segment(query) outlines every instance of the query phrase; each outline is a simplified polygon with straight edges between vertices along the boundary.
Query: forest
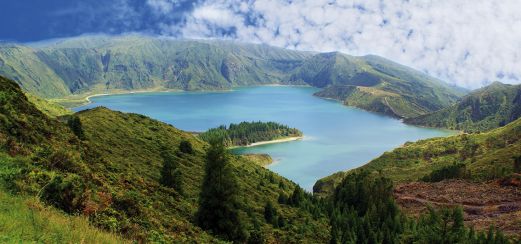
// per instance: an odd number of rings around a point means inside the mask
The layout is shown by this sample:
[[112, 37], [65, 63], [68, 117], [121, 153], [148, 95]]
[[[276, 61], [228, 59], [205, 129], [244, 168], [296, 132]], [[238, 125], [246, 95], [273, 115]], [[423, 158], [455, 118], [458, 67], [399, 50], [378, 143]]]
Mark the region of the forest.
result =
[[213, 128], [199, 135], [201, 139], [208, 142], [215, 138], [221, 139], [226, 147], [237, 146], [246, 146], [256, 142], [267, 141], [291, 137], [300, 137], [304, 134], [297, 129], [293, 128], [274, 122], [259, 122], [242, 122], [238, 124], [231, 124], [228, 126], [222, 125], [216, 128]]

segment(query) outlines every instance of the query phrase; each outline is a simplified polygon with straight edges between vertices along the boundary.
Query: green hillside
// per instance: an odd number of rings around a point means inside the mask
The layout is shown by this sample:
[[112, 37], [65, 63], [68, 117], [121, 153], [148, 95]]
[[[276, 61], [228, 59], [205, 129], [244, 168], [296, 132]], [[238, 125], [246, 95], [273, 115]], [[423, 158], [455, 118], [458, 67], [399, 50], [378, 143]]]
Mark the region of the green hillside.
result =
[[406, 143], [405, 145], [390, 152], [387, 152], [358, 169], [345, 172], [340, 172], [317, 181], [314, 187], [314, 192], [327, 194], [347, 175], [359, 170], [366, 170], [370, 172], [385, 172], [385, 176], [396, 182], [409, 182], [427, 179], [434, 174], [453, 169], [463, 169], [452, 177], [463, 178], [474, 181], [484, 181], [508, 176], [515, 172], [519, 173], [521, 166], [517, 166], [516, 158], [521, 157], [521, 118], [503, 127], [480, 134], [464, 134], [443, 138], [435, 138]]
[[121, 37], [107, 37], [99, 36], [72, 38], [30, 47], [17, 45], [0, 45], [0, 74], [17, 81], [26, 90], [44, 97], [60, 97], [88, 92], [108, 92], [116, 90], [138, 90], [160, 88], [190, 90], [227, 89], [238, 86], [283, 82], [286, 72], [302, 62], [310, 53], [293, 51], [265, 46], [217, 41], [204, 41], [178, 40], [129, 35]]
[[335, 53], [318, 54], [308, 60], [292, 75], [290, 80], [304, 82], [319, 87], [326, 87], [315, 95], [317, 96], [336, 99], [347, 105], [361, 108], [367, 110], [381, 113], [400, 118], [406, 118], [413, 117], [437, 110], [447, 106], [458, 100], [461, 93], [456, 89], [447, 85], [441, 81], [433, 78], [414, 70], [385, 59], [375, 56], [354, 57], [335, 52]]
[[6, 44], [0, 45], [0, 75], [13, 79], [27, 91], [45, 98], [68, 98], [59, 100], [67, 104], [67, 99], [77, 99], [88, 94], [146, 90], [164, 90], [169, 89], [192, 90], [221, 90], [241, 86], [269, 84], [278, 83], [300, 85], [308, 85], [326, 89], [316, 95], [343, 101], [347, 105], [354, 106], [400, 118], [413, 117], [438, 110], [455, 102], [461, 95], [460, 90], [422, 73], [379, 57], [373, 56], [356, 57], [338, 53], [314, 53], [289, 50], [267, 46], [215, 40], [180, 40], [128, 35], [117, 37], [91, 36], [67, 39], [29, 46]]
[[[23, 205], [0, 214], [0, 217], [16, 218], [15, 222], [0, 230], [3, 240], [14, 241], [69, 242], [122, 242], [116, 236], [92, 229], [92, 226], [121, 235], [129, 241], [168, 243], [223, 243], [226, 239], [240, 243], [341, 243], [365, 240], [375, 242], [412, 242], [477, 243], [488, 238], [496, 243], [510, 243], [500, 232], [476, 232], [464, 227], [460, 209], [432, 211], [415, 220], [403, 214], [392, 199], [392, 181], [365, 173], [344, 180], [336, 189], [332, 198], [320, 199], [312, 196], [293, 183], [258, 165], [250, 159], [228, 154], [222, 145], [208, 144], [189, 133], [181, 131], [169, 125], [140, 115], [117, 112], [104, 108], [86, 110], [58, 120], [49, 118], [31, 104], [17, 85], [8, 79], [0, 78], [0, 158], [0, 182], [10, 191], [6, 197], [0, 192], [1, 207], [16, 204], [22, 199], [33, 199], [28, 211]], [[508, 131], [497, 131], [493, 143], [500, 143], [503, 138], [507, 144], [518, 142], [519, 129], [514, 125], [501, 128]], [[21, 234], [16, 226], [25, 222], [33, 226]], [[48, 212], [47, 221], [43, 224], [40, 215]], [[82, 235], [77, 233], [75, 227], [86, 228]], [[67, 225], [64, 220], [72, 221], [74, 226]], [[23, 216], [29, 212], [29, 219]]]
[[70, 110], [57, 103], [39, 97], [30, 93], [25, 93], [26, 96], [30, 103], [31, 102], [37, 108], [46, 115], [50, 117], [56, 117], [73, 114], [71, 113], [74, 113]]
[[57, 209], [44, 205], [37, 197], [29, 196], [16, 196], [8, 192], [5, 188], [6, 183], [3, 179], [16, 172], [16, 168], [17, 160], [1, 153], [0, 154], [0, 210], [0, 242], [5, 243], [25, 243], [29, 242], [33, 243], [128, 243], [130, 242], [116, 235], [105, 232], [91, 226], [85, 216], [70, 216]]
[[472, 92], [464, 97], [461, 101], [451, 106], [438, 111], [414, 118], [406, 119], [405, 123], [434, 127], [439, 127], [466, 131], [470, 132], [485, 131], [503, 126], [515, 120], [521, 116], [521, 85], [509, 85], [496, 82], [488, 86]]
[[[219, 242], [217, 235], [203, 230], [196, 225], [194, 220], [204, 173], [205, 156], [208, 145], [190, 134], [141, 115], [116, 112], [103, 108], [98, 108], [81, 112], [70, 117], [67, 124], [48, 117], [30, 103], [15, 83], [0, 77], [0, 147], [3, 153], [19, 159], [10, 165], [10, 173], [1, 176], [13, 193], [39, 196], [42, 201], [69, 214], [79, 214], [87, 217], [93, 226], [124, 235], [128, 239], [140, 241]], [[240, 156], [230, 156], [232, 171], [236, 178], [239, 188], [239, 217], [243, 219], [245, 231], [254, 236], [262, 236], [273, 242], [323, 242], [329, 238], [328, 225], [325, 217], [311, 213], [308, 209], [286, 204], [277, 204], [279, 196], [291, 196], [297, 185]], [[165, 162], [165, 154], [176, 161], [182, 178], [183, 191], [164, 186], [160, 181], [162, 167]], [[277, 224], [269, 223], [264, 216], [264, 207], [267, 202], [274, 202], [278, 218]], [[193, 151], [188, 153], [179, 150], [180, 144], [192, 145]]]

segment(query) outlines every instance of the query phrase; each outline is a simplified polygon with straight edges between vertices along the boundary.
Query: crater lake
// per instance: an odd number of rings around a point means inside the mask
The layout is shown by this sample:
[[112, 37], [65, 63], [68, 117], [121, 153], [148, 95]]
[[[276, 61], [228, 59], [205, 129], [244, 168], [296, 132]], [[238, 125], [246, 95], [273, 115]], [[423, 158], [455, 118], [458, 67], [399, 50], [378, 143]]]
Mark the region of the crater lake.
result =
[[318, 179], [339, 171], [351, 169], [362, 165], [385, 152], [401, 145], [408, 141], [414, 141], [427, 138], [452, 135], [453, 131], [418, 127], [407, 125], [396, 119], [351, 107], [347, 107], [336, 101], [328, 100], [313, 96], [318, 89], [309, 87], [277, 86], [261, 86], [258, 87], [237, 88], [231, 91], [193, 92], [159, 92], [112, 95], [91, 97], [91, 103], [74, 109], [77, 111], [99, 106], [104, 106], [114, 110], [125, 112], [139, 113], [170, 124], [185, 131], [202, 132], [214, 127], [247, 121], [273, 121], [297, 128], [305, 134], [302, 140], [234, 149], [233, 153], [267, 153], [275, 160], [268, 168], [277, 173], [292, 180], [310, 192]]

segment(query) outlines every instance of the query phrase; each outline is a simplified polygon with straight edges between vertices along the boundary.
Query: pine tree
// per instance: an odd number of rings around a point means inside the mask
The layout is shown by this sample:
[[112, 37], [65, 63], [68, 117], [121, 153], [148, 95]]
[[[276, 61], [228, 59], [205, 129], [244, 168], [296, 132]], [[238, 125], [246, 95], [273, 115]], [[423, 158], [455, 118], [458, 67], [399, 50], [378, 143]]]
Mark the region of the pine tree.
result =
[[265, 206], [264, 209], [264, 216], [267, 223], [274, 224], [276, 219], [275, 219], [277, 214], [276, 211], [276, 210], [271, 202], [272, 201], [268, 201]]
[[239, 217], [238, 185], [230, 164], [230, 157], [221, 141], [213, 141], [210, 146], [207, 152], [206, 159], [205, 175], [199, 200], [199, 208], [197, 214], [197, 221], [199, 226], [205, 230], [209, 230], [222, 237], [228, 240], [235, 241], [244, 241], [246, 237], [243, 226]]
[[163, 166], [161, 170], [161, 176], [160, 183], [165, 186], [173, 188], [180, 194], [184, 194], [183, 182], [181, 170], [180, 171], [178, 160], [173, 154], [165, 150], [162, 155], [163, 161]]

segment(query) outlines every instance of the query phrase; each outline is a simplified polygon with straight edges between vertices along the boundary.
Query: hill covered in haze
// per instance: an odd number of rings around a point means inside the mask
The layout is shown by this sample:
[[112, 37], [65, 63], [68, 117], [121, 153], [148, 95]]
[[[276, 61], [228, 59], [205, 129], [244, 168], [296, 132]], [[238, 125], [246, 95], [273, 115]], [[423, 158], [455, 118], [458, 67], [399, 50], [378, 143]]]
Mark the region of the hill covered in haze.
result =
[[267, 46], [214, 40], [178, 40], [137, 36], [106, 37], [100, 36], [74, 38], [32, 45], [4, 44], [0, 45], [0, 74], [14, 80], [25, 90], [46, 98], [61, 98], [76, 94], [104, 92], [162, 89], [201, 90], [230, 89], [237, 86], [259, 85], [276, 83], [281, 84], [308, 85], [325, 89], [318, 96], [340, 100], [346, 104], [397, 117], [413, 117], [438, 110], [456, 101], [461, 94], [460, 90], [449, 86], [441, 81], [417, 71], [376, 56], [357, 57], [339, 53], [315, 53], [289, 50]]

